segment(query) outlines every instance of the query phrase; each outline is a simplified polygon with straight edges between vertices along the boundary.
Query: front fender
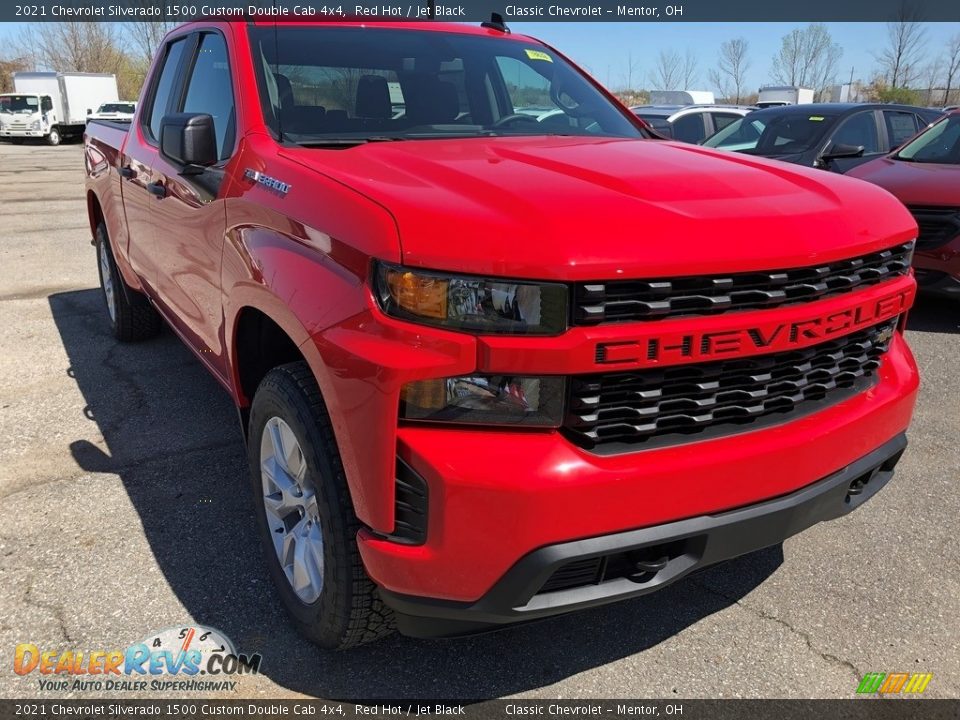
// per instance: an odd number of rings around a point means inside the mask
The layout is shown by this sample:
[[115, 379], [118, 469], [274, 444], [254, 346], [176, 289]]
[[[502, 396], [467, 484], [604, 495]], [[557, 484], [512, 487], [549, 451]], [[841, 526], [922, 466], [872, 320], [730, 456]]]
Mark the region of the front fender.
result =
[[[392, 484], [389, 497], [377, 498], [380, 485], [373, 479], [382, 477], [386, 461], [364, 452], [364, 442], [354, 442], [358, 430], [351, 422], [351, 414], [356, 415], [356, 394], [346, 388], [313, 338], [324, 331], [369, 311], [369, 292], [365, 283], [371, 257], [357, 248], [365, 245], [358, 241], [343, 242], [332, 233], [361, 230], [384, 249], [377, 255], [392, 259], [400, 254], [394, 223], [381, 209], [359, 213], [349, 229], [343, 224], [350, 217], [338, 214], [326, 232], [281, 214], [273, 206], [286, 200], [272, 197], [261, 203], [246, 202], [243, 198], [227, 199], [228, 228], [224, 245], [221, 276], [228, 371], [238, 404], [242, 409], [250, 404], [240, 384], [236, 339], [239, 317], [244, 308], [254, 308], [274, 321], [298, 347], [314, 374], [329, 411], [357, 517], [372, 527], [392, 529]], [[390, 445], [389, 472], [392, 479], [395, 451], [395, 418], [387, 441]], [[303, 206], [283, 206], [288, 211]], [[263, 194], [258, 188], [247, 192]]]

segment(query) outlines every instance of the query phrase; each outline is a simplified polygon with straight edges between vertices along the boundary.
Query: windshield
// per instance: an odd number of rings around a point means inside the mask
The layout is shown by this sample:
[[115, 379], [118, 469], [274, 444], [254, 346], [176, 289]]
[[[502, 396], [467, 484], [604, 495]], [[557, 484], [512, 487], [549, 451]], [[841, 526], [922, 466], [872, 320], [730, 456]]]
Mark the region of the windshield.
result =
[[834, 116], [825, 115], [788, 113], [790, 114], [759, 116], [752, 114], [730, 124], [703, 142], [705, 146], [762, 155], [773, 156], [801, 153], [810, 149], [818, 143], [824, 135]]
[[39, 111], [39, 98], [34, 95], [6, 95], [0, 97], [0, 112], [9, 113], [33, 113]]
[[308, 144], [373, 140], [511, 135], [578, 135], [641, 138], [643, 131], [575, 69], [543, 45], [511, 39], [432, 31], [345, 27], [255, 26], [250, 31], [265, 120], [285, 140]]
[[923, 163], [960, 164], [960, 115], [953, 115], [939, 121], [901, 149], [894, 157], [897, 159]]
[[123, 113], [132, 114], [134, 111], [134, 105], [130, 103], [105, 103], [98, 108], [98, 113]]

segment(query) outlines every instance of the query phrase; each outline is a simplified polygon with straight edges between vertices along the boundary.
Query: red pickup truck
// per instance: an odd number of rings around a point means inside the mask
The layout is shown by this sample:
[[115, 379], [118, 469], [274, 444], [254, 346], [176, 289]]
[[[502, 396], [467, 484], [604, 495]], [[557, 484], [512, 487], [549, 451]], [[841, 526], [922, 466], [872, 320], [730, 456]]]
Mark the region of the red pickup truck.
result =
[[552, 47], [493, 25], [194, 22], [166, 36], [130, 125], [91, 121], [85, 140], [88, 211], [110, 323], [120, 341], [148, 339], [166, 322], [235, 399], [248, 448], [259, 531], [279, 597], [304, 633], [326, 647], [345, 647], [376, 639], [396, 628], [415, 636], [457, 635], [654, 592], [701, 567], [761, 548], [858, 507], [887, 483], [902, 452], [918, 386], [918, 372], [902, 333], [916, 287], [910, 268], [917, 223], [895, 199], [870, 184], [787, 164], [675, 143], [653, 136], [624, 106]]

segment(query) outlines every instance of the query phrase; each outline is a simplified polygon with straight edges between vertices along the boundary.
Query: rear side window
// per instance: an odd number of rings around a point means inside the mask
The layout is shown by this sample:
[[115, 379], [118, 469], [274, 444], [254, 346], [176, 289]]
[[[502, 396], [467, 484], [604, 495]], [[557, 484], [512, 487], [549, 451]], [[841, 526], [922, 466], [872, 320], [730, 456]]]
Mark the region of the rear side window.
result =
[[891, 148], [897, 148], [917, 133], [916, 116], [910, 112], [884, 110], [883, 113], [885, 123]]
[[713, 113], [712, 116], [716, 132], [717, 131], [721, 130], [739, 119], [742, 116], [728, 113]]
[[695, 113], [682, 116], [673, 122], [673, 137], [678, 140], [689, 143], [698, 143], [705, 139], [706, 133], [702, 113]]
[[209, 33], [202, 36], [195, 61], [187, 85], [187, 91], [182, 111], [189, 113], [203, 113], [212, 115], [220, 160], [228, 158], [232, 152], [235, 132], [235, 109], [231, 78], [227, 56], [227, 49], [223, 37], [216, 33]]
[[154, 140], [159, 137], [160, 125], [162, 118], [166, 113], [171, 93], [173, 89], [178, 67], [183, 54], [187, 38], [182, 38], [171, 43], [168, 48], [159, 76], [151, 103], [151, 109], [149, 121], [147, 127], [150, 137]]

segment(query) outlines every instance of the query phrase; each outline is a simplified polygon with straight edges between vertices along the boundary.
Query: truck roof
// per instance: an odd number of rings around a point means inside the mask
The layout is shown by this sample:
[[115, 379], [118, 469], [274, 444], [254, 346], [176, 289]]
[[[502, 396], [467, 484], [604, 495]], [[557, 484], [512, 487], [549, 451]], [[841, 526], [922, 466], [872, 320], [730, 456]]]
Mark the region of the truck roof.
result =
[[[354, 27], [362, 27], [417, 31], [426, 31], [485, 36], [493, 36], [530, 42], [541, 42], [535, 38], [517, 33], [505, 33], [495, 29], [482, 27], [478, 24], [429, 21], [372, 21], [368, 18], [350, 16], [342, 20], [277, 20], [266, 18], [243, 22], [257, 26], [277, 25], [286, 26]], [[206, 19], [198, 19], [178, 26], [175, 31], [198, 25], [207, 25], [211, 22], [227, 22], [235, 24], [240, 21], [223, 18], [211, 17]]]

